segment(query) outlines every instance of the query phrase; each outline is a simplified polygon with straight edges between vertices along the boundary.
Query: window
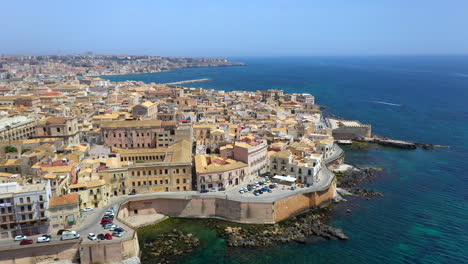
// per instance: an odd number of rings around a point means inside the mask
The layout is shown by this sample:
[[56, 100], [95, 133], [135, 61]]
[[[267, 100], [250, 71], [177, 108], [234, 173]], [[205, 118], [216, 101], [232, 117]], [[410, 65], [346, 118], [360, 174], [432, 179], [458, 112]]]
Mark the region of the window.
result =
[[60, 132], [60, 128], [56, 128], [57, 132]]
[[178, 179], [176, 179], [176, 184], [179, 184], [180, 182], [180, 180]]
[[39, 195], [39, 201], [43, 201], [43, 195]]

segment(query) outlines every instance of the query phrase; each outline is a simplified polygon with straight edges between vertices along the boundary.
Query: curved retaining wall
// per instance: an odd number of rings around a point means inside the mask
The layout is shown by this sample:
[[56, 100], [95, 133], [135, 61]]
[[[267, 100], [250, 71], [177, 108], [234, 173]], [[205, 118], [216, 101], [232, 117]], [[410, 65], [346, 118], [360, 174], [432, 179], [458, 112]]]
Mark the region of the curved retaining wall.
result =
[[173, 217], [200, 218], [216, 218], [229, 221], [254, 224], [272, 224], [283, 220], [311, 208], [317, 207], [331, 200], [334, 194], [336, 186], [334, 180], [330, 187], [325, 190], [307, 193], [302, 193], [287, 197], [273, 202], [239, 201], [230, 200], [214, 197], [193, 197], [184, 199], [170, 198], [161, 198], [134, 200], [125, 203], [120, 206], [118, 218], [124, 221], [127, 216], [145, 215], [158, 213]]

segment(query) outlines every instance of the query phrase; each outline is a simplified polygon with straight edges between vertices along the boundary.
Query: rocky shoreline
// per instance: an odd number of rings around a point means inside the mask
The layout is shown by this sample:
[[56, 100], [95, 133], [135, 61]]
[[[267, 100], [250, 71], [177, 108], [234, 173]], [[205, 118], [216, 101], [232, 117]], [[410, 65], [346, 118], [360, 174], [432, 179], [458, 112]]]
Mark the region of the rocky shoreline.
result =
[[200, 240], [191, 233], [185, 233], [180, 231], [174, 228], [171, 233], [167, 234], [162, 234], [158, 237], [152, 242], [143, 244], [144, 252], [142, 255], [142, 261], [147, 261], [151, 260], [152, 263], [156, 261], [158, 263], [172, 263], [171, 259], [174, 257], [183, 255], [192, 252], [196, 248], [200, 246]]
[[378, 173], [383, 171], [383, 169], [377, 168], [373, 168], [369, 167], [359, 168], [353, 165], [352, 168], [347, 170], [343, 172], [335, 172], [338, 182], [338, 187], [346, 192], [338, 191], [341, 195], [350, 195], [367, 198], [368, 199], [373, 196], [383, 196], [383, 194], [373, 190], [359, 187], [361, 184], [370, 182], [374, 181], [377, 177]]
[[322, 240], [347, 240], [348, 238], [341, 229], [336, 228], [326, 225], [323, 220], [327, 217], [325, 213], [330, 209], [321, 209], [320, 213], [314, 212], [292, 218], [288, 222], [265, 226], [264, 230], [256, 232], [249, 228], [235, 227], [227, 227], [219, 233], [222, 233], [220, 235], [225, 238], [228, 246], [233, 247], [259, 247], [270, 246], [278, 243], [295, 242], [303, 244], [306, 243], [313, 243]]
[[[208, 229], [216, 231], [217, 236], [222, 237], [228, 247], [244, 247], [249, 248], [266, 247], [281, 243], [291, 243], [308, 244], [330, 240], [349, 240], [348, 236], [340, 229], [326, 224], [329, 220], [330, 214], [334, 208], [334, 205], [329, 205], [325, 207], [313, 209], [279, 223], [271, 225], [264, 225], [242, 224], [213, 219], [209, 219], [199, 220], [202, 225]], [[177, 258], [191, 252], [201, 246], [200, 240], [195, 236], [190, 233], [185, 233], [176, 229], [167, 229], [164, 233], [159, 234], [154, 239], [152, 236], [151, 242], [142, 243], [143, 247], [142, 259], [143, 263], [169, 263], [177, 261]], [[369, 167], [359, 168], [355, 166], [343, 165], [348, 167], [342, 171], [335, 172], [338, 182], [337, 192], [342, 195], [350, 195], [369, 199], [373, 196], [383, 196], [379, 192], [359, 187], [363, 183], [370, 182], [374, 180], [383, 169], [371, 168]], [[347, 201], [343, 199], [337, 199], [337, 201]], [[347, 212], [352, 212], [348, 208]]]

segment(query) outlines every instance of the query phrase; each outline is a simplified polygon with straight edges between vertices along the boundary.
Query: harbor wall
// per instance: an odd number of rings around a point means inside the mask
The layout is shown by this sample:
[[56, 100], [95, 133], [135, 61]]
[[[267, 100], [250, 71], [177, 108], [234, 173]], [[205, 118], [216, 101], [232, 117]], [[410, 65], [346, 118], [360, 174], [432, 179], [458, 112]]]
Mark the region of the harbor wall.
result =
[[74, 263], [79, 263], [79, 241], [73, 240], [75, 241], [66, 241], [50, 244], [34, 244], [6, 249], [2, 249], [0, 252], [0, 264], [25, 264], [48, 263], [58, 261], [68, 260]]
[[326, 203], [331, 200], [334, 195], [336, 187], [335, 180], [329, 188], [323, 191], [320, 191], [295, 195], [281, 200], [276, 201], [273, 206], [274, 214], [274, 221], [279, 222], [284, 220], [294, 215], [296, 215], [305, 211], [308, 209], [320, 206]]
[[94, 243], [82, 243], [80, 246], [80, 264], [106, 263], [119, 263], [129, 258], [134, 257], [138, 257], [140, 251], [137, 234], [138, 233], [134, 232], [134, 236], [128, 240], [124, 240], [106, 241]]
[[317, 207], [328, 201], [333, 197], [336, 186], [334, 180], [330, 187], [325, 190], [307, 193], [301, 193], [273, 201], [269, 202], [255, 201], [237, 201], [224, 199], [216, 197], [195, 197], [182, 199], [170, 198], [160, 198], [135, 200], [129, 201], [121, 205], [118, 216], [123, 222], [129, 216], [135, 217], [148, 215], [157, 213], [172, 217], [197, 218], [214, 218], [241, 223], [258, 224], [272, 224], [283, 220], [311, 208]]

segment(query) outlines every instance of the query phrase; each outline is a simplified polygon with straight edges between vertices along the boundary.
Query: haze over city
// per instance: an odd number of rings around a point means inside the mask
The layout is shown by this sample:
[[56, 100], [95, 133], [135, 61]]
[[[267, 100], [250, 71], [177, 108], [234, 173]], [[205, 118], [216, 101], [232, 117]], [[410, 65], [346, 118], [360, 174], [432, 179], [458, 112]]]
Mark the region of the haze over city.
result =
[[130, 5], [128, 1], [9, 1], [2, 3], [2, 14], [0, 24], [2, 28], [0, 54], [65, 54], [91, 51], [100, 54], [131, 54], [177, 56], [298, 56], [321, 55], [381, 55], [404, 54], [468, 54], [467, 18], [468, 2], [461, 0], [437, 1], [433, 0], [397, 1], [372, 1], [368, 0], [352, 1], [335, 0], [329, 1], [214, 1], [210, 0], [192, 1], [132, 1]]

